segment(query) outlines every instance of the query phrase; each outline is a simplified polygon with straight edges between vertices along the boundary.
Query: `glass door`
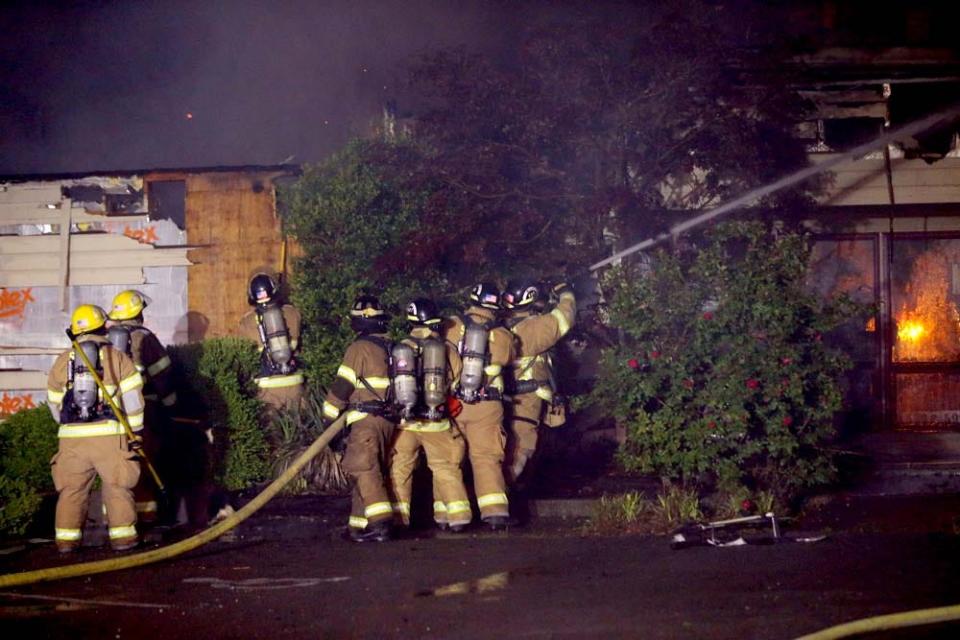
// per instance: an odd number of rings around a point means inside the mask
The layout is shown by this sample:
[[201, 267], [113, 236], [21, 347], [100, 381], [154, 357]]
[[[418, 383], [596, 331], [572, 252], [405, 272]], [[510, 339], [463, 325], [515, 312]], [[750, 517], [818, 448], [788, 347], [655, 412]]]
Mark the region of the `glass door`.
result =
[[889, 242], [890, 332], [891, 347], [890, 352], [891, 373], [889, 384], [894, 429], [933, 431], [960, 428], [960, 289], [960, 236], [953, 234], [913, 234], [894, 234]]
[[[853, 360], [853, 366], [842, 382], [846, 408], [841, 427], [846, 434], [871, 430], [884, 421], [883, 384], [883, 361], [880, 356], [882, 327], [878, 327], [877, 318], [872, 312], [861, 317], [853, 318], [824, 338], [832, 345], [840, 348]], [[876, 234], [819, 235], [812, 246], [808, 274], [808, 286], [822, 298], [827, 299], [844, 295], [873, 309], [878, 308], [879, 280], [878, 238]]]

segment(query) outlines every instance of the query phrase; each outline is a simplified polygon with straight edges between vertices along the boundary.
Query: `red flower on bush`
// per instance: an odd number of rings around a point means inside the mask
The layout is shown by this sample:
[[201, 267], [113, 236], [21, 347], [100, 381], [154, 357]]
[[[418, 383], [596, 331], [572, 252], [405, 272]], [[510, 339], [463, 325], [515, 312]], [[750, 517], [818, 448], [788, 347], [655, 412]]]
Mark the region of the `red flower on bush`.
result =
[[746, 380], [745, 384], [748, 389], [757, 389], [760, 385], [759, 380], [751, 378], [751, 379]]
[[782, 421], [783, 425], [783, 426], [788, 427], [793, 424], [793, 418], [790, 416], [785, 416]]
[[714, 421], [712, 420], [707, 423], [707, 427], [710, 429], [716, 429], [717, 427], [717, 423]]
[[634, 370], [638, 370], [640, 366], [639, 362], [636, 358], [632, 358], [627, 361], [627, 365], [632, 369]]
[[661, 354], [660, 353], [660, 352], [655, 350], [650, 352], [649, 353], [649, 357], [651, 360], [655, 360], [659, 358]]
[[704, 320], [708, 321], [712, 320], [714, 316], [713, 312], [709, 311], [705, 312], [704, 312], [702, 316]]
[[750, 512], [754, 510], [754, 506], [753, 501], [749, 499], [744, 499], [741, 503], [741, 509], [746, 512]]
[[692, 389], [694, 386], [694, 381], [691, 379], [687, 378], [682, 381], [683, 386], [688, 389]]
[[787, 366], [785, 365], [789, 365], [792, 363], [792, 359], [788, 357], [782, 357], [780, 361], [782, 365]]

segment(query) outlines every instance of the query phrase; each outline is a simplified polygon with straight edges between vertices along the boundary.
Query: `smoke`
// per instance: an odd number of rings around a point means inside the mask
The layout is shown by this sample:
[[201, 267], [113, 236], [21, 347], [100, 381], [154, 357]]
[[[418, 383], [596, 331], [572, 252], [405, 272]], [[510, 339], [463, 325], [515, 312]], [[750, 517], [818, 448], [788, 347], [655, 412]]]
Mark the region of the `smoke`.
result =
[[386, 100], [396, 95], [403, 80], [400, 68], [412, 53], [439, 46], [496, 47], [518, 17], [495, 2], [424, 0], [353, 2], [347, 0], [254, 2], [248, 1], [82, 2], [63, 7], [53, 2], [26, 2], [6, 7], [0, 15], [0, 67], [5, 79], [0, 96], [0, 174], [278, 163], [294, 155], [294, 162], [318, 161], [351, 137], [366, 131]]

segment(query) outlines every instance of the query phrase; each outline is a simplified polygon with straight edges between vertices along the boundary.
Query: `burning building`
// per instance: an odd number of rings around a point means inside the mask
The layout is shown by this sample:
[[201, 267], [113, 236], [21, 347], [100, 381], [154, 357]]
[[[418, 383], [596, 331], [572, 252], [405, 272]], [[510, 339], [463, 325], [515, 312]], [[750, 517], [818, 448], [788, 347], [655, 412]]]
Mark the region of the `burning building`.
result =
[[67, 347], [64, 332], [72, 307], [82, 303], [108, 305], [117, 292], [131, 287], [144, 291], [153, 301], [147, 315], [151, 327], [164, 343], [179, 343], [235, 333], [238, 319], [247, 308], [246, 287], [251, 270], [263, 265], [280, 269], [282, 236], [276, 207], [275, 180], [300, 172], [296, 166], [267, 166], [96, 172], [81, 174], [0, 177], [0, 417], [44, 402], [47, 370], [55, 355]]
[[[854, 359], [855, 367], [849, 378], [848, 395], [861, 430], [869, 432], [947, 432], [960, 428], [960, 147], [957, 127], [947, 125], [835, 168], [831, 187], [822, 195], [820, 214], [812, 227], [819, 235], [814, 249], [811, 282], [822, 294], [846, 293], [875, 310], [873, 315], [859, 319], [837, 335]], [[812, 119], [800, 126], [813, 162], [827, 161], [839, 151], [922, 116], [956, 104], [960, 96], [960, 62], [943, 27], [945, 3], [921, 2], [878, 12], [872, 3], [821, 2], [808, 16], [817, 23], [819, 44], [798, 58], [810, 83], [801, 93], [816, 106]]]

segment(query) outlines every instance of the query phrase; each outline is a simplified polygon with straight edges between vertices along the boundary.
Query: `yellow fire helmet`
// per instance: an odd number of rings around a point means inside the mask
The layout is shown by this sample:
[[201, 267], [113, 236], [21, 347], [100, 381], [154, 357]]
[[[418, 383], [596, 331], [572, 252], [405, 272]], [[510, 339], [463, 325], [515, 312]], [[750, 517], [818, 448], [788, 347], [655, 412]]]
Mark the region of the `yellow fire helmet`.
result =
[[88, 304], [81, 304], [73, 312], [71, 318], [71, 330], [74, 335], [80, 335], [94, 331], [101, 328], [106, 324], [107, 318], [106, 312], [99, 306]]
[[136, 317], [141, 314], [143, 310], [151, 301], [148, 297], [136, 290], [126, 290], [117, 294], [113, 300], [109, 318], [116, 321], [128, 320]]

